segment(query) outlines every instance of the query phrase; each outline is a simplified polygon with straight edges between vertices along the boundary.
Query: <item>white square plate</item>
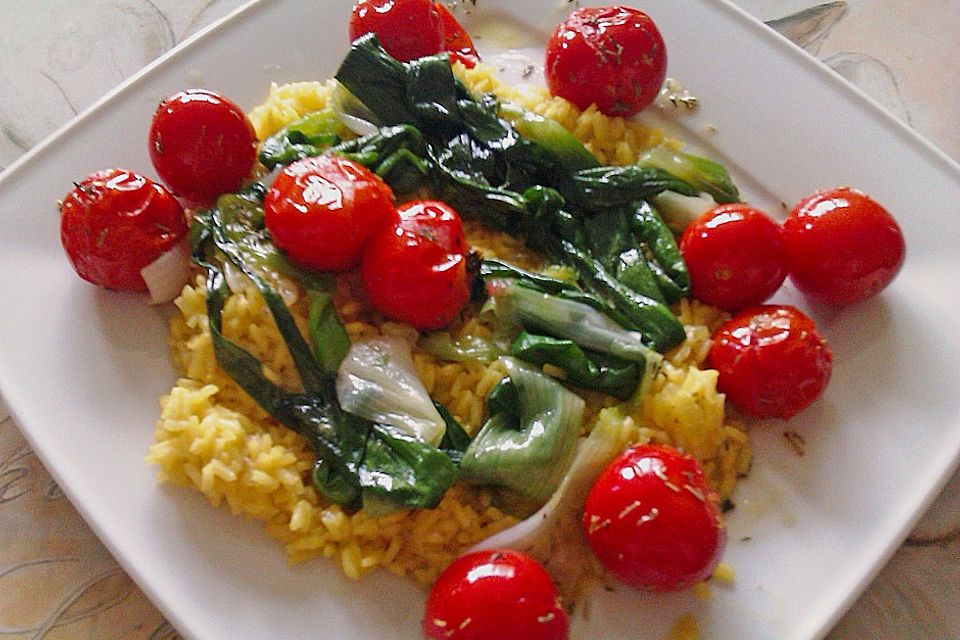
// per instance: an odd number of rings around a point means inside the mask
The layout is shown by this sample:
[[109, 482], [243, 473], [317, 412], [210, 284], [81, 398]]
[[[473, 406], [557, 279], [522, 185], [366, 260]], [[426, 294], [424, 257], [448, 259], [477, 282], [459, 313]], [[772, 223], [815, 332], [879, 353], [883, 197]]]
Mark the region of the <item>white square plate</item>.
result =
[[[577, 638], [663, 637], [679, 613], [695, 612], [705, 638], [801, 640], [823, 636], [906, 534], [956, 464], [960, 447], [960, 401], [956, 381], [960, 350], [958, 279], [960, 275], [960, 168], [802, 52], [722, 0], [675, 2], [652, 0], [641, 5], [660, 25], [669, 50], [669, 72], [700, 98], [701, 109], [676, 119], [688, 140], [727, 163], [748, 199], [782, 217], [781, 203], [790, 204], [819, 188], [848, 184], [869, 192], [898, 218], [907, 237], [908, 262], [893, 286], [876, 299], [840, 311], [808, 307], [834, 348], [835, 374], [825, 397], [793, 421], [759, 424], [752, 433], [757, 463], [736, 494], [726, 558], [736, 568], [736, 583], [704, 603], [690, 593], [647, 595], [624, 591], [602, 595], [575, 628]], [[329, 78], [346, 50], [349, 2], [272, 0], [255, 3], [152, 65], [12, 166], [0, 179], [0, 295], [5, 313], [0, 345], [0, 389], [32, 445], [78, 509], [133, 577], [186, 637], [198, 639], [418, 638], [424, 594], [409, 581], [379, 573], [351, 583], [328, 560], [287, 567], [282, 549], [255, 524], [211, 507], [196, 493], [156, 486], [154, 470], [143, 463], [158, 414], [158, 399], [175, 380], [166, 350], [164, 314], [140, 297], [97, 290], [75, 277], [60, 248], [56, 202], [77, 178], [97, 169], [118, 165], [153, 175], [146, 148], [148, 124], [158, 101], [177, 90], [198, 85], [221, 91], [249, 109], [264, 98], [269, 82]], [[570, 3], [560, 0], [481, 0], [465, 23], [469, 29], [494, 15], [528, 22], [514, 32], [520, 44], [542, 43]], [[807, 452], [800, 458], [783, 441], [785, 427], [803, 435]], [[487, 34], [478, 44], [483, 53], [508, 43]], [[774, 299], [804, 304], [787, 286]]]

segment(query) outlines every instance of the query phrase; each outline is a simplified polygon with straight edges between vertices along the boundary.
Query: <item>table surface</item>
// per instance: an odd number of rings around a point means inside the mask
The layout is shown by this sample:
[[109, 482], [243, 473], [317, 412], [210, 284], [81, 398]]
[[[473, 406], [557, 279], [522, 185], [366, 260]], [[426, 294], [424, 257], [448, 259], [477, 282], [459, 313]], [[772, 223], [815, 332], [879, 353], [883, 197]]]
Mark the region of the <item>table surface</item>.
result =
[[[0, 400], [0, 636], [19, 639], [102, 638], [168, 640], [179, 637], [93, 535], [33, 454]], [[0, 0], [4, 18], [0, 23], [0, 170], [130, 75], [201, 28], [244, 3], [240, 0], [36, 0], [30, 3]], [[812, 0], [736, 0], [737, 4], [822, 60], [954, 158], [960, 160], [960, 133], [955, 109], [960, 100], [960, 59], [955, 55], [960, 26], [960, 3], [955, 0], [851, 0], [819, 4]], [[960, 476], [958, 472], [901, 548], [831, 633], [830, 640], [874, 639], [879, 640], [960, 640]]]

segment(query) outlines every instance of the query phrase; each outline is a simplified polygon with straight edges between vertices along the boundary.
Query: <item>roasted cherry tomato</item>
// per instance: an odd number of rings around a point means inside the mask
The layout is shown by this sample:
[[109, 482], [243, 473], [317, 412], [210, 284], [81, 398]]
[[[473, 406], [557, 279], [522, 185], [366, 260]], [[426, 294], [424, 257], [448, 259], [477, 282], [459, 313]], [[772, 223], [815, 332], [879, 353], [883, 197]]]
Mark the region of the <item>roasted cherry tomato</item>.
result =
[[444, 29], [444, 45], [443, 50], [450, 53], [451, 60], [460, 62], [468, 68], [473, 68], [480, 59], [471, 39], [467, 33], [443, 2], [438, 1], [434, 3], [440, 14]]
[[450, 53], [451, 59], [460, 61], [469, 67], [473, 67], [479, 58], [469, 36], [443, 2], [430, 0], [361, 0], [354, 6], [349, 26], [350, 41], [368, 33], [374, 33], [385, 50], [399, 61], [409, 61], [445, 51]]
[[763, 303], [781, 286], [787, 274], [781, 228], [762, 212], [747, 205], [737, 203], [715, 207], [687, 226], [681, 238], [680, 248], [689, 269], [694, 297], [701, 301], [728, 311], [733, 311]]
[[188, 230], [183, 209], [173, 195], [163, 187], [136, 173], [119, 169], [111, 169], [94, 173], [84, 178], [64, 199], [61, 205], [61, 241], [74, 268], [83, 279], [109, 289], [124, 290], [146, 290], [146, 285], [139, 271], [174, 246]]
[[194, 89], [178, 93], [163, 101], [154, 115], [149, 135], [149, 149], [152, 162], [160, 178], [175, 194], [196, 205], [210, 205], [218, 195], [237, 190], [252, 171], [256, 154], [256, 137], [252, 126], [244, 113], [237, 105], [215, 92], [202, 89]]
[[659, 591], [682, 589], [709, 577], [719, 561], [726, 542], [726, 529], [723, 523], [719, 497], [709, 484], [695, 459], [670, 447], [659, 445], [638, 445], [629, 449], [611, 463], [598, 478], [586, 499], [583, 525], [589, 544], [604, 566], [620, 581], [636, 588]]
[[560, 603], [557, 590], [548, 573], [531, 557], [516, 551], [503, 549], [474, 552], [457, 559], [445, 569], [433, 587], [427, 603], [423, 625], [425, 637], [429, 640], [563, 640], [568, 637], [568, 618]]
[[361, 0], [354, 6], [349, 25], [349, 36], [352, 41], [368, 33], [374, 33], [385, 50], [395, 58], [401, 61], [408, 61], [434, 54], [444, 50], [444, 28], [443, 19], [435, 3], [431, 0]]
[[364, 253], [361, 270], [364, 288], [372, 306], [389, 318], [408, 323], [419, 329], [429, 330], [444, 327], [457, 317], [470, 297], [470, 276], [468, 268], [468, 248], [459, 215], [446, 204], [436, 201], [413, 201], [400, 208], [393, 223], [380, 230], [373, 238]]
[[286, 166], [267, 192], [264, 203], [265, 223], [274, 241], [293, 261], [302, 266], [323, 271], [338, 271], [353, 268], [359, 264], [363, 249], [375, 231], [389, 222], [393, 213], [393, 193], [381, 179], [362, 165], [340, 156], [325, 155], [298, 160]]
[[709, 356], [709, 365], [719, 371], [717, 387], [742, 412], [758, 418], [789, 418], [812, 403], [824, 390], [829, 380], [832, 367], [832, 352], [810, 318], [793, 306], [764, 305], [744, 310], [722, 325], [715, 334]]
[[550, 91], [583, 109], [594, 103], [601, 112], [608, 115], [628, 117], [649, 106], [657, 96], [665, 78], [667, 65], [666, 47], [657, 27], [648, 15], [631, 7], [610, 6], [577, 9], [555, 29], [547, 44], [545, 73]]
[[874, 296], [886, 287], [901, 269], [905, 256], [905, 241], [898, 224], [888, 211], [862, 192], [849, 188], [838, 188], [819, 192], [798, 203], [784, 224], [784, 239], [792, 281], [802, 293], [816, 301], [836, 305], [845, 305]]

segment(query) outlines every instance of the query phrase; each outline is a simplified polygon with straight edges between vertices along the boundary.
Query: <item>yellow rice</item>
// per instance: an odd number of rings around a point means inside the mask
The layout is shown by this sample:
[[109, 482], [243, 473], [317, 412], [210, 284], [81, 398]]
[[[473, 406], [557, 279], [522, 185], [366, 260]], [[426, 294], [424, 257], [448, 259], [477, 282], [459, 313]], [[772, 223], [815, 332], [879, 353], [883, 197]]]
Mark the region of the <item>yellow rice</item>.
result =
[[[428, 585], [462, 550], [516, 522], [496, 508], [487, 492], [457, 483], [434, 510], [404, 510], [374, 519], [362, 511], [352, 514], [321, 501], [308, 478], [315, 457], [301, 437], [272, 421], [216, 364], [208, 327], [202, 276], [175, 300], [179, 313], [171, 320], [169, 340], [172, 358], [181, 377], [161, 402], [161, 414], [147, 461], [159, 466], [159, 480], [200, 490], [213, 504], [264, 522], [267, 533], [284, 545], [291, 563], [322, 556], [334, 559], [348, 577], [358, 578], [380, 566]], [[750, 449], [743, 426], [725, 420], [723, 395], [716, 391], [717, 372], [702, 369], [712, 332], [723, 319], [721, 312], [696, 302], [682, 301], [675, 310], [686, 327], [687, 340], [668, 355], [641, 410], [625, 418], [636, 425], [636, 440], [671, 444], [697, 457], [720, 496], [728, 497], [750, 464]], [[519, 91], [500, 84], [485, 66], [468, 71], [457, 64], [457, 73], [474, 92], [491, 91], [558, 121], [574, 133], [604, 164], [634, 163], [640, 150], [664, 141], [662, 133], [626, 120], [604, 116], [592, 108], [582, 112], [566, 101], [539, 90]], [[414, 352], [415, 367], [429, 392], [475, 433], [485, 418], [484, 398], [505, 373], [497, 364], [443, 362], [423, 352]], [[291, 358], [260, 296], [251, 286], [228, 297], [223, 313], [224, 333], [244, 346], [263, 362], [266, 377], [292, 390], [300, 385]], [[332, 83], [303, 82], [270, 87], [268, 98], [250, 114], [255, 129], [261, 140], [306, 113], [326, 107]], [[411, 327], [383, 321], [363, 299], [355, 273], [339, 276], [336, 306], [352, 341], [381, 334], [416, 335]], [[471, 245], [486, 255], [534, 268], [543, 265], [517, 240], [470, 223], [465, 226]], [[588, 407], [583, 431], [589, 431], [603, 407], [615, 405], [613, 398], [596, 393], [583, 393]], [[487, 329], [474, 318], [456, 323], [452, 333], [482, 335]], [[307, 326], [304, 302], [296, 299], [296, 287], [288, 287], [293, 311], [302, 327]]]

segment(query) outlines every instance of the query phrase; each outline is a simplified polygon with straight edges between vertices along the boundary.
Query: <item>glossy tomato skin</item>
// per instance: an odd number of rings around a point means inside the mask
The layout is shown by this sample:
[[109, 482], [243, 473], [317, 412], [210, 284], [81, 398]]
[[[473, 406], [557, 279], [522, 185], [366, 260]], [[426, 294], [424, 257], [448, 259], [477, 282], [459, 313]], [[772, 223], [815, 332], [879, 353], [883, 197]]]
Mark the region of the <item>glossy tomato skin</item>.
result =
[[832, 368], [832, 352], [811, 318], [792, 306], [763, 305], [743, 310], [721, 326], [714, 335], [708, 361], [711, 367], [719, 371], [717, 387], [743, 413], [759, 418], [789, 418], [808, 406], [822, 394], [830, 379]]
[[385, 50], [396, 59], [405, 62], [444, 51], [445, 38], [443, 19], [435, 3], [431, 0], [360, 0], [353, 8], [349, 25], [349, 36], [352, 41], [368, 33], [374, 33]]
[[593, 102], [601, 112], [607, 115], [629, 117], [650, 105], [658, 94], [665, 78], [667, 65], [666, 49], [662, 36], [653, 21], [647, 14], [629, 7], [578, 8], [555, 29], [547, 45], [545, 73], [550, 91], [585, 110]]
[[394, 210], [392, 191], [381, 179], [364, 166], [340, 156], [324, 155], [299, 160], [287, 165], [277, 177], [266, 194], [264, 205], [265, 224], [275, 243], [299, 266], [322, 271], [342, 271], [358, 266], [364, 248], [373, 234], [390, 220]]
[[256, 136], [251, 124], [242, 110], [234, 103], [215, 92], [203, 89], [191, 89], [176, 94], [163, 101], [154, 115], [149, 134], [149, 152], [155, 169], [163, 182], [177, 195], [194, 205], [209, 205], [220, 194], [236, 191], [251, 174], [256, 158]]
[[426, 607], [423, 623], [424, 636], [429, 640], [564, 640], [568, 637], [569, 619], [560, 604], [557, 589], [543, 567], [532, 558], [517, 551], [502, 549], [473, 552], [461, 557], [446, 568], [432, 588]]
[[693, 296], [699, 300], [730, 312], [765, 302], [782, 284], [787, 274], [781, 227], [762, 212], [747, 205], [738, 203], [716, 206], [687, 226], [681, 238], [680, 248], [690, 273]]
[[388, 318], [408, 323], [421, 330], [440, 329], [455, 319], [469, 300], [471, 275], [468, 266], [468, 248], [459, 214], [443, 202], [426, 200], [410, 202], [399, 208], [393, 223], [380, 230], [371, 241], [364, 254], [361, 266], [361, 276], [368, 299], [375, 308]]
[[444, 43], [443, 50], [449, 52], [451, 61], [458, 61], [468, 68], [473, 68], [479, 60], [479, 56], [469, 35], [442, 1], [438, 1], [434, 3], [440, 15], [444, 31]]
[[832, 305], [845, 305], [872, 297], [885, 288], [899, 272], [905, 258], [905, 242], [901, 229], [888, 211], [861, 191], [843, 187], [818, 192], [797, 204], [784, 224], [785, 246], [791, 272], [791, 280], [801, 292], [815, 301]]
[[621, 582], [642, 590], [662, 591], [683, 589], [709, 577], [718, 563], [726, 544], [726, 533], [718, 495], [709, 485], [699, 464], [691, 457], [671, 447], [647, 444], [632, 447], [611, 463], [598, 478], [586, 500], [583, 521], [584, 530], [589, 544], [603, 565]]
[[169, 191], [141, 175], [121, 169], [111, 169], [94, 173], [84, 178], [63, 200], [61, 206], [61, 241], [72, 265], [80, 277], [94, 284], [116, 290], [146, 290], [146, 285], [139, 271], [174, 246], [188, 230], [183, 208]]

